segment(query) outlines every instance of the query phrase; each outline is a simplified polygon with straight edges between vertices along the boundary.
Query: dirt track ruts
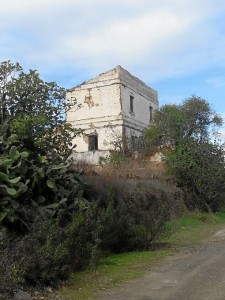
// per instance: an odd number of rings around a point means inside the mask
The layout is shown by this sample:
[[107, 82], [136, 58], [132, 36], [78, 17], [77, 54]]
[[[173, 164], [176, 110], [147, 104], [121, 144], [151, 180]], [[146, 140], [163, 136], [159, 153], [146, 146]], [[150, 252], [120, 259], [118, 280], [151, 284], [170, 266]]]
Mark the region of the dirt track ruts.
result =
[[225, 229], [218, 232], [206, 241], [202, 242], [201, 245], [193, 248], [187, 248], [172, 256], [167, 258], [161, 263], [154, 267], [142, 277], [124, 284], [118, 288], [107, 290], [100, 295], [98, 299], [111, 300], [185, 300], [225, 300]]

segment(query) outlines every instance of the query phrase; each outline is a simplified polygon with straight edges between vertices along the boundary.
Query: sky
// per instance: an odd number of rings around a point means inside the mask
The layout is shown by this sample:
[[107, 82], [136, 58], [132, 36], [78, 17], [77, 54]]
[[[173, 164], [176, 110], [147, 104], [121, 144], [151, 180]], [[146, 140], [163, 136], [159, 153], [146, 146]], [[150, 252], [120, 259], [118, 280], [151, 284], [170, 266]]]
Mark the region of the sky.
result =
[[[158, 91], [159, 105], [179, 103], [192, 95], [200, 96], [208, 101], [216, 112], [225, 117], [225, 0], [78, 0], [0, 0], [0, 61], [9, 60], [20, 63], [25, 70], [36, 69], [45, 81], [56, 81], [61, 87], [70, 88], [101, 73], [120, 65], [154, 89]], [[225, 139], [225, 126], [221, 131]]]

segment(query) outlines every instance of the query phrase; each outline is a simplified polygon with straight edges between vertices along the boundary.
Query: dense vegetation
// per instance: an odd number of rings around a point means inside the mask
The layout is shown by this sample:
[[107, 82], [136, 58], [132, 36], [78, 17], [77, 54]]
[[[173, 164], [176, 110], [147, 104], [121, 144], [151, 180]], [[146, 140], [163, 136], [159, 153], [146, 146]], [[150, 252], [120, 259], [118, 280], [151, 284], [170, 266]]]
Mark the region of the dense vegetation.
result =
[[[82, 132], [66, 123], [64, 118], [67, 111], [77, 104], [65, 100], [65, 90], [53, 82], [44, 82], [36, 71], [32, 70], [26, 73], [19, 64], [8, 61], [0, 63], [0, 215], [0, 259], [1, 263], [0, 282], [0, 293], [4, 299], [11, 299], [14, 289], [30, 285], [56, 285], [62, 280], [67, 279], [72, 272], [90, 266], [95, 267], [99, 257], [109, 252], [116, 253], [133, 250], [149, 249], [150, 243], [158, 237], [166, 221], [175, 216], [181, 204], [182, 193], [178, 191], [155, 190], [146, 183], [133, 185], [126, 180], [111, 178], [98, 178], [86, 185], [70, 167], [68, 158], [72, 150], [72, 139]], [[222, 146], [211, 142], [209, 131], [210, 126], [221, 124], [221, 118], [212, 112], [208, 104], [200, 98], [191, 98], [180, 106], [164, 106], [155, 114], [154, 125], [146, 131], [146, 145], [153, 147], [163, 145], [170, 149], [165, 156], [167, 166], [179, 186], [186, 193], [186, 202], [190, 208], [216, 210], [223, 204], [224, 178], [224, 154]], [[210, 171], [215, 176], [209, 176]]]
[[[65, 251], [72, 247], [67, 240], [65, 246], [61, 237], [67, 232], [69, 224], [72, 232], [75, 220], [72, 216], [77, 212], [77, 217], [87, 207], [87, 202], [83, 197], [84, 185], [75, 173], [70, 170], [67, 159], [72, 149], [72, 139], [80, 132], [64, 121], [65, 112], [76, 103], [65, 103], [65, 90], [54, 83], [47, 83], [42, 80], [37, 72], [32, 70], [25, 73], [20, 65], [7, 61], [0, 64], [0, 97], [1, 101], [0, 132], [0, 218], [1, 234], [0, 253], [2, 265], [0, 278], [2, 295], [7, 291], [12, 293], [13, 289], [19, 285], [30, 281], [35, 284], [56, 281], [65, 276], [67, 266], [63, 264], [66, 257]], [[49, 271], [54, 266], [56, 270]]]
[[0, 129], [0, 195], [1, 199], [0, 206], [0, 220], [5, 226], [10, 226], [14, 229], [28, 229], [33, 222], [34, 214], [40, 209], [51, 216], [57, 214], [63, 210], [71, 210], [77, 205], [81, 197], [82, 185], [78, 178], [69, 171], [66, 160], [71, 150], [71, 142], [73, 137], [80, 132], [74, 129], [63, 120], [63, 116], [68, 108], [64, 100], [65, 94], [65, 90], [59, 87], [54, 83], [46, 83], [40, 79], [37, 72], [31, 70], [26, 74], [18, 64], [14, 64], [9, 62], [3, 62], [0, 66], [0, 92], [1, 106]]
[[214, 113], [208, 102], [199, 97], [193, 96], [178, 105], [164, 105], [155, 113], [153, 126], [145, 130], [145, 136], [151, 145], [160, 148], [164, 155], [167, 169], [174, 178], [177, 184], [185, 193], [187, 206], [192, 209], [199, 209], [205, 211], [216, 211], [224, 205], [225, 185], [225, 157], [224, 146], [218, 138], [216, 129], [222, 125], [222, 119], [218, 114]]
[[[84, 269], [87, 265], [95, 266], [100, 254], [107, 252], [118, 252], [148, 248], [151, 241], [155, 239], [162, 228], [165, 220], [169, 219], [171, 211], [169, 199], [165, 193], [161, 192], [155, 196], [150, 189], [125, 188], [124, 182], [116, 186], [112, 179], [103, 187], [103, 179], [99, 180], [98, 185], [87, 186], [71, 168], [67, 160], [72, 150], [72, 139], [81, 132], [68, 124], [64, 121], [65, 112], [76, 104], [65, 101], [65, 90], [54, 83], [47, 83], [42, 80], [37, 72], [32, 70], [25, 73], [20, 65], [7, 61], [0, 64], [0, 97], [1, 101], [0, 118], [0, 258], [1, 262], [0, 283], [0, 292], [3, 298], [11, 299], [14, 289], [29, 285], [54, 285], [68, 277], [72, 271]], [[124, 193], [124, 188], [130, 192]]]

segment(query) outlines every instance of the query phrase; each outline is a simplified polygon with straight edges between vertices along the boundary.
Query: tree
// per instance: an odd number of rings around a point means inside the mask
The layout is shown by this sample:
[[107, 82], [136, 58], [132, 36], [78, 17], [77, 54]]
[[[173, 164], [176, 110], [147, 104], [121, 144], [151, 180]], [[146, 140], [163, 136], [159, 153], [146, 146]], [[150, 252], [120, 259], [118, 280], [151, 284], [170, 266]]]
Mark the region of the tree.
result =
[[[179, 105], [164, 105], [155, 113], [153, 126], [146, 129], [145, 134], [145, 138], [150, 142], [152, 146], [160, 146], [162, 152], [164, 152], [164, 156], [167, 169], [174, 178], [178, 186], [185, 192], [188, 206], [192, 208], [198, 208], [202, 210], [211, 210], [216, 211], [222, 205], [225, 189], [225, 168], [224, 151], [223, 146], [217, 142], [212, 140], [216, 128], [222, 125], [222, 118], [214, 112], [207, 101], [197, 96], [192, 96]], [[165, 147], [167, 151], [164, 151]]]
[[212, 132], [214, 128], [222, 125], [222, 118], [212, 110], [209, 103], [205, 100], [200, 97], [192, 96], [179, 105], [166, 105], [162, 106], [159, 110], [155, 112], [153, 120], [154, 121], [153, 125], [149, 128], [145, 130], [145, 137], [153, 144], [159, 146], [168, 146], [173, 148], [178, 144], [180, 140], [188, 138], [193, 138], [197, 141], [206, 141], [209, 139]]
[[1, 102], [0, 131], [0, 221], [6, 224], [12, 223], [28, 228], [33, 221], [35, 214], [43, 211], [53, 217], [62, 211], [70, 213], [86, 201], [82, 201], [83, 184], [76, 175], [69, 169], [69, 165], [67, 159], [70, 154], [73, 147], [72, 142], [73, 137], [81, 132], [65, 122], [65, 114], [75, 103], [68, 104], [65, 99], [65, 89], [60, 87], [54, 82], [47, 83], [43, 81], [35, 70], [31, 70], [26, 74], [18, 63], [14, 64], [9, 61], [0, 63], [0, 98]]
[[1, 124], [3, 124], [5, 117], [5, 112], [6, 114], [5, 107], [5, 100], [6, 102], [8, 88], [9, 82], [13, 81], [16, 77], [16, 73], [21, 71], [22, 69], [20, 65], [18, 63], [14, 64], [9, 61], [4, 61], [6, 62], [1, 62], [0, 69], [0, 96], [1, 102], [0, 106], [1, 110]]
[[75, 129], [65, 121], [65, 115], [68, 110], [76, 104], [76, 101], [72, 102], [65, 101], [65, 89], [60, 87], [54, 82], [44, 82], [40, 77], [36, 70], [30, 70], [26, 74], [18, 63], [15, 64], [9, 61], [5, 61], [0, 64], [0, 74], [1, 124], [5, 121], [10, 121], [10, 126], [11, 132], [19, 135], [20, 139], [27, 148], [29, 150], [35, 149], [42, 153], [49, 153], [55, 151], [62, 155], [69, 155], [72, 148], [72, 140], [76, 135], [80, 133], [80, 130]]
[[176, 181], [178, 187], [184, 191], [186, 195], [186, 203], [189, 208], [193, 209], [197, 208], [204, 211], [217, 211], [224, 205], [225, 195], [225, 152], [222, 146], [215, 143], [203, 142], [197, 142], [193, 139], [185, 139], [179, 143], [174, 151], [169, 152], [165, 157], [166, 166], [169, 173], [173, 175]]

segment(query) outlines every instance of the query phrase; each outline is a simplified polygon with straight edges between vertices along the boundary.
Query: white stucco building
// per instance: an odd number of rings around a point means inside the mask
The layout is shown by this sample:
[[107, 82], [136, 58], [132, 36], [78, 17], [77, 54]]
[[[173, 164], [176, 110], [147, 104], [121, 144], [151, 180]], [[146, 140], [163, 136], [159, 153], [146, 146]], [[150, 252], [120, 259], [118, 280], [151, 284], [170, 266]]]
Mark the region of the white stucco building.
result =
[[76, 159], [82, 159], [88, 163], [98, 164], [98, 159], [107, 155], [109, 150], [114, 150], [114, 141], [120, 139], [132, 136], [139, 136], [144, 128], [151, 124], [153, 111], [158, 108], [157, 92], [140, 80], [132, 75], [120, 66], [114, 68], [67, 91], [67, 97], [68, 101], [75, 98], [78, 104], [82, 107], [78, 109], [71, 109], [67, 114], [67, 121], [77, 128], [84, 129], [83, 135], [73, 140], [77, 146], [74, 155]]

